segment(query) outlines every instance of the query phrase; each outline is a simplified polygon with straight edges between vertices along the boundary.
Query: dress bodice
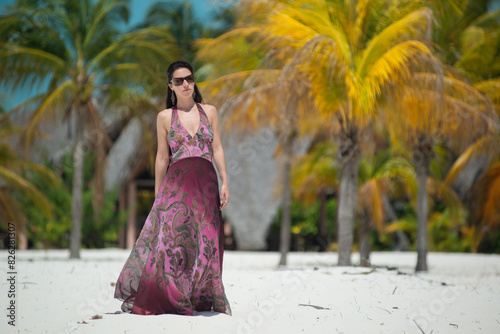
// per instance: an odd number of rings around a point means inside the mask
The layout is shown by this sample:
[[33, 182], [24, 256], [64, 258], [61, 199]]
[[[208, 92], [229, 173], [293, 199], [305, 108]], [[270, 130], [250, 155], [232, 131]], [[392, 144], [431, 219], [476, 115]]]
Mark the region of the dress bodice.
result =
[[208, 118], [200, 104], [196, 103], [200, 118], [199, 126], [193, 138], [184, 127], [180, 121], [176, 105], [172, 109], [171, 126], [167, 138], [171, 153], [170, 158], [170, 165], [182, 159], [192, 157], [202, 157], [212, 162], [212, 150], [213, 132]]

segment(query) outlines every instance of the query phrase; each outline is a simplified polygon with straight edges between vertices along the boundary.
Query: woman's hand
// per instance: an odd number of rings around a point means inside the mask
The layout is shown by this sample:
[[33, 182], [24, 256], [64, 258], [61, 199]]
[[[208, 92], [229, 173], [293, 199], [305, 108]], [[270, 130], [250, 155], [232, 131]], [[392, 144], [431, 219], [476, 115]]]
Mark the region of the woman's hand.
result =
[[223, 184], [221, 187], [220, 192], [220, 210], [222, 210], [228, 204], [230, 196], [228, 186]]

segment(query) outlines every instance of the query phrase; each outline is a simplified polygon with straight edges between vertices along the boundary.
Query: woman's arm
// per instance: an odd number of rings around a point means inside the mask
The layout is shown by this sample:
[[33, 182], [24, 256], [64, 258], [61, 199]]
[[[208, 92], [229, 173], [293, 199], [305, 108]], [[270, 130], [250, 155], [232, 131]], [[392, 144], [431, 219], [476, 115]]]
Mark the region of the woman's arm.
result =
[[167, 109], [160, 112], [157, 117], [157, 137], [158, 143], [156, 159], [155, 164], [155, 198], [165, 177], [166, 173], [169, 163], [169, 147], [167, 141], [167, 134], [170, 127], [171, 117], [171, 109]]
[[213, 131], [214, 137], [212, 144], [213, 154], [213, 158], [221, 179], [222, 184], [220, 191], [220, 198], [221, 210], [228, 204], [230, 196], [229, 191], [224, 150], [223, 149], [219, 132], [218, 117], [217, 111], [215, 107], [210, 105], [204, 105], [204, 109], [206, 112], [210, 122]]

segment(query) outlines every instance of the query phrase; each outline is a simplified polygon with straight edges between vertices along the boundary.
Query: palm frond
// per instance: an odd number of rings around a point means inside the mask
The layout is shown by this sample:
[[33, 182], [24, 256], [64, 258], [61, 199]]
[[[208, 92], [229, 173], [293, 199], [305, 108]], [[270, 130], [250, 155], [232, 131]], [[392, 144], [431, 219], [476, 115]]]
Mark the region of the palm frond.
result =
[[328, 11], [311, 8], [305, 8], [299, 10], [295, 9], [291, 10], [285, 10], [278, 12], [269, 19], [269, 23], [266, 27], [266, 34], [274, 37], [270, 39], [271, 46], [275, 48], [290, 46], [294, 48], [300, 48], [312, 38], [318, 35], [322, 35], [327, 38], [329, 38], [336, 47], [335, 51], [344, 63], [349, 63], [352, 58], [352, 51], [345, 35], [339, 27], [329, 18]]
[[490, 27], [500, 23], [500, 9], [496, 9], [487, 12], [480, 16], [470, 23], [471, 26], [486, 27]]
[[164, 61], [173, 57], [176, 51], [173, 38], [169, 32], [167, 27], [148, 27], [127, 33], [113, 42], [103, 49], [89, 61], [88, 68], [104, 68], [122, 59], [124, 63], [132, 56], [136, 59], [140, 59], [146, 55], [155, 56]]
[[5, 182], [12, 183], [13, 187], [18, 188], [25, 193], [32, 202], [46, 215], [51, 216], [53, 207], [52, 205], [46, 198], [41, 191], [32, 184], [19, 175], [8, 169], [0, 165], [0, 176], [7, 181]]
[[[396, 187], [394, 188], [401, 188], [404, 184], [405, 191], [403, 192], [412, 197], [416, 198], [417, 188], [416, 176], [414, 168], [408, 160], [401, 157], [396, 157], [390, 159], [381, 166], [375, 173], [373, 177], [378, 180], [385, 179], [392, 180], [392, 184], [393, 182]], [[398, 195], [402, 195], [401, 193]]]
[[[473, 84], [474, 88], [487, 95], [494, 104], [499, 105], [500, 105], [500, 79], [492, 79], [490, 80], [486, 80]], [[499, 116], [500, 118], [500, 109], [498, 109]]]
[[305, 76], [311, 84], [311, 88], [310, 96], [315, 100], [318, 110], [326, 115], [337, 109], [335, 106], [338, 105], [339, 101], [344, 99], [347, 94], [347, 88], [345, 84], [345, 79], [350, 73], [350, 69], [337, 48], [331, 39], [323, 35], [315, 35], [297, 51], [293, 58], [295, 72], [295, 76]]
[[481, 179], [472, 187], [471, 191], [473, 203], [473, 215], [475, 223], [479, 226], [488, 226], [491, 228], [500, 226], [500, 163], [496, 163], [489, 168]]
[[[278, 80], [281, 70], [263, 69], [261, 70], [257, 69], [256, 70], [236, 72], [221, 76], [216, 79], [209, 82], [202, 82], [197, 84], [202, 91], [202, 93], [212, 100], [212, 103], [222, 106], [229, 98], [240, 93], [246, 89], [250, 89], [266, 82], [274, 82]], [[229, 108], [224, 108], [224, 111], [229, 111]], [[225, 115], [224, 114], [221, 109], [221, 115]]]
[[37, 175], [39, 175], [47, 185], [52, 186], [56, 186], [60, 184], [61, 183], [61, 179], [55, 174], [53, 170], [49, 168], [39, 164], [31, 162], [27, 162], [26, 166], [28, 167], [30, 171], [31, 171]]
[[411, 39], [414, 38], [423, 37], [429, 39], [430, 26], [432, 21], [432, 11], [428, 8], [422, 8], [411, 13], [399, 20], [393, 23], [371, 39], [367, 47], [364, 51], [358, 66], [360, 77], [364, 77], [368, 73], [375, 62], [392, 46]]
[[479, 156], [479, 155], [486, 154], [491, 151], [491, 144], [493, 138], [489, 136], [483, 136], [470, 145], [466, 150], [462, 152], [458, 158], [455, 161], [449, 170], [444, 180], [448, 185], [452, 185], [455, 181], [458, 175], [467, 165], [471, 160]]
[[367, 73], [367, 78], [365, 82], [367, 94], [367, 99], [374, 100], [376, 96], [380, 95], [384, 86], [391, 84], [396, 85], [400, 85], [403, 80], [407, 80], [411, 75], [411, 64], [417, 59], [422, 60], [424, 54], [431, 62], [433, 57], [431, 52], [426, 45], [418, 41], [405, 41], [394, 46], [385, 52], [376, 60]]
[[407, 232], [414, 232], [417, 224], [416, 217], [410, 216], [411, 217], [407, 217], [400, 219], [396, 220], [389, 224], [385, 226], [385, 232], [390, 233], [396, 232], [397, 230], [401, 230]]
[[107, 16], [118, 16], [122, 22], [127, 23], [129, 14], [128, 11], [128, 3], [124, 1], [118, 0], [111, 1], [107, 0], [99, 0], [93, 7], [87, 22], [88, 27], [83, 42], [83, 47], [86, 48], [92, 41], [94, 39], [97, 32], [102, 33], [99, 28], [103, 23]]
[[9, 44], [0, 43], [0, 83], [11, 87], [15, 89], [21, 86], [27, 85], [31, 88], [35, 85], [43, 82], [46, 77], [53, 73], [59, 73], [65, 69], [65, 60], [54, 54], [40, 49], [36, 49]]
[[383, 233], [385, 217], [386, 216], [384, 206], [382, 200], [382, 195], [386, 193], [387, 184], [386, 180], [382, 180], [370, 179], [361, 186], [358, 191], [358, 206], [362, 208], [367, 211], [370, 215], [371, 219], [375, 224], [380, 235]]
[[33, 114], [31, 118], [31, 121], [26, 131], [26, 136], [25, 149], [27, 150], [29, 146], [32, 142], [34, 133], [36, 128], [43, 117], [48, 115], [46, 113], [53, 113], [60, 109], [68, 103], [68, 95], [70, 95], [74, 89], [74, 84], [72, 80], [67, 80], [61, 84], [61, 85], [51, 92], [48, 93], [46, 97], [41, 104]]
[[357, 48], [362, 49], [364, 46], [366, 36], [367, 26], [369, 22], [370, 11], [373, 1], [374, 0], [364, 0], [362, 1], [358, 1], [356, 5], [356, 18], [353, 31], [353, 43]]
[[334, 189], [338, 187], [338, 168], [332, 165], [332, 161], [335, 157], [336, 153], [336, 149], [332, 141], [318, 143], [305, 155], [299, 158], [293, 163], [291, 178], [291, 187], [293, 191], [294, 197], [302, 199], [307, 203], [311, 203], [318, 198], [320, 191], [326, 189]]
[[465, 211], [466, 211], [461, 201], [455, 191], [445, 182], [433, 177], [432, 176], [429, 180], [430, 187], [429, 187], [431, 195], [435, 198], [442, 200], [446, 207], [449, 213], [449, 216], [454, 225], [455, 226], [464, 225], [466, 216]]
[[[11, 198], [7, 193], [7, 192], [0, 188], [0, 213], [2, 213], [2, 216], [6, 218], [10, 221], [18, 221], [19, 216], [18, 210], [15, 209], [15, 207], [12, 202]], [[0, 223], [7, 223], [1, 220], [0, 220]]]

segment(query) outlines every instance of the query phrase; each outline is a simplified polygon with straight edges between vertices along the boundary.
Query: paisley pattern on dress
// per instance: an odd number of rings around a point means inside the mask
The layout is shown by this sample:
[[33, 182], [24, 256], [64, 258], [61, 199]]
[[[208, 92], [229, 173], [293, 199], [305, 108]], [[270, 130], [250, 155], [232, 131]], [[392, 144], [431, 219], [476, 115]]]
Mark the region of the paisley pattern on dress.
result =
[[198, 156], [206, 159], [212, 162], [212, 151], [213, 131], [207, 116], [200, 104], [196, 104], [200, 115], [200, 121], [199, 126], [194, 136], [191, 136], [184, 127], [180, 121], [176, 107], [174, 106], [172, 111], [171, 126], [167, 139], [169, 143], [171, 151], [170, 160], [170, 164], [174, 163], [185, 158]]
[[212, 162], [212, 144], [213, 136], [208, 119], [199, 104], [200, 126], [194, 138], [187, 133], [178, 119], [176, 109], [172, 115], [172, 124], [168, 140], [173, 156], [166, 175], [142, 230], [117, 280], [114, 297], [123, 301], [121, 308], [124, 312], [139, 314], [159, 314], [170, 313], [192, 315], [194, 311], [211, 311], [231, 314], [230, 306], [225, 294], [222, 278], [223, 248], [223, 229], [221, 213], [219, 207], [219, 191], [217, 175]]

